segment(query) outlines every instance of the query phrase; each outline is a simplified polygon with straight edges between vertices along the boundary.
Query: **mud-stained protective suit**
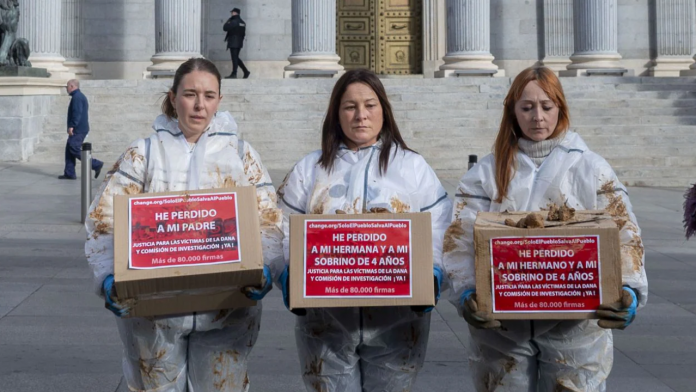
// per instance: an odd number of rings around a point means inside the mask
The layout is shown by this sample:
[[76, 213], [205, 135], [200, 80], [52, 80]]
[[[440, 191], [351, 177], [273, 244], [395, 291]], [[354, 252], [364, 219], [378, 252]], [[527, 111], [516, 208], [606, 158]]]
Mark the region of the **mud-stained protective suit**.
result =
[[[304, 382], [308, 391], [358, 392], [363, 391], [403, 391], [411, 389], [425, 358], [430, 322], [430, 312], [420, 316], [405, 306], [401, 307], [307, 309], [307, 316], [297, 317], [296, 338]], [[419, 212], [431, 212], [434, 264], [439, 269], [443, 234], [450, 222], [451, 202], [434, 172], [419, 154], [392, 147], [392, 158], [384, 176], [379, 173], [379, 155], [383, 145], [379, 142], [372, 146], [353, 151], [343, 147], [339, 150], [332, 173], [322, 169], [317, 163], [322, 151], [313, 152], [297, 163], [278, 190], [283, 219], [285, 261], [289, 261], [289, 214], [334, 214], [338, 210], [351, 214], [359, 214], [376, 208], [389, 210], [394, 213]]]
[[[445, 235], [443, 261], [451, 287], [449, 298], [461, 314], [460, 297], [466, 290], [475, 289], [475, 270], [473, 240], [473, 229], [477, 211], [538, 211], [551, 203], [561, 205], [567, 200], [569, 207], [581, 210], [607, 209], [620, 229], [622, 283], [638, 292], [640, 308], [646, 304], [648, 293], [647, 280], [644, 267], [644, 250], [638, 225], [626, 190], [610, 166], [602, 157], [591, 151], [577, 133], [569, 131], [538, 168], [526, 154], [517, 152], [518, 169], [509, 186], [508, 194], [502, 203], [495, 203], [498, 193], [495, 181], [495, 159], [489, 154], [463, 176], [456, 193], [452, 224]], [[612, 332], [598, 327], [597, 320], [581, 321], [552, 321], [502, 321], [502, 330], [475, 329], [471, 327], [473, 357], [471, 359], [476, 391], [603, 391], [613, 363], [613, 343]]]
[[[161, 114], [152, 125], [156, 132], [152, 136], [135, 141], [121, 157], [106, 177], [98, 196], [92, 204], [86, 224], [88, 236], [85, 248], [88, 261], [94, 275], [94, 288], [96, 293], [103, 297], [102, 284], [105, 278], [113, 273], [114, 256], [113, 237], [113, 205], [114, 195], [221, 188], [252, 185], [256, 186], [261, 229], [264, 264], [271, 267], [283, 264], [282, 247], [282, 218], [271, 179], [258, 154], [250, 145], [238, 139], [236, 122], [228, 112], [218, 112], [205, 132], [194, 146], [189, 145], [175, 121]], [[255, 343], [260, 326], [261, 302], [254, 307], [233, 309], [168, 317], [116, 319], [124, 348], [123, 370], [129, 389], [136, 391], [187, 391], [192, 392], [221, 391], [248, 391], [247, 358]]]

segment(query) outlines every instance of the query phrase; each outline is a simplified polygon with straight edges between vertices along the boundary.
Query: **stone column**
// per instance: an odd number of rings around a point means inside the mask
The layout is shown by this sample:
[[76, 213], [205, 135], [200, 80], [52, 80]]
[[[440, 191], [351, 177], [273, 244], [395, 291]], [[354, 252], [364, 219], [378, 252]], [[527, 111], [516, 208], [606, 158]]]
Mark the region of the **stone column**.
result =
[[61, 52], [66, 59], [64, 65], [70, 69], [77, 77], [86, 77], [92, 75], [85, 60], [83, 44], [84, 40], [84, 19], [82, 14], [83, 4], [83, 0], [62, 0], [62, 31]]
[[444, 0], [423, 0], [422, 19], [423, 33], [422, 49], [423, 47], [423, 73], [425, 78], [432, 77], [439, 68], [442, 63], [441, 59], [445, 51], [444, 45], [445, 39], [445, 23]]
[[292, 0], [292, 53], [287, 60], [291, 63], [285, 67], [284, 77], [296, 77], [301, 75], [312, 76], [333, 76], [342, 73], [344, 67], [339, 64], [340, 58], [336, 53], [336, 0]]
[[574, 44], [573, 31], [573, 0], [544, 0], [544, 33], [545, 55], [541, 64], [557, 72], [565, 70], [567, 66], [571, 63], [570, 57], [573, 53]]
[[20, 19], [18, 29], [18, 37], [26, 38], [29, 42], [31, 54], [29, 59], [33, 67], [40, 68], [46, 68], [53, 78], [68, 79], [75, 76], [68, 68], [64, 66], [65, 59], [61, 54], [61, 42], [62, 0], [21, 0], [20, 5]]
[[656, 3], [656, 31], [657, 55], [649, 71], [651, 76], [680, 76], [680, 71], [686, 71], [685, 74], [696, 75], [694, 72], [689, 72], [689, 66], [695, 66], [692, 56], [694, 45], [694, 27], [696, 11], [696, 2], [689, 0], [661, 0]]
[[153, 64], [147, 68], [151, 77], [172, 77], [177, 68], [188, 59], [194, 57], [202, 57], [201, 52], [201, 0], [155, 0], [155, 31], [156, 53], [151, 59]]
[[436, 77], [461, 76], [504, 76], [504, 71], [499, 69], [493, 62], [494, 57], [490, 52], [490, 0], [447, 0], [446, 4], [447, 10], [447, 53], [443, 59], [445, 62], [436, 73]]
[[621, 65], [620, 61], [622, 57], [618, 52], [618, 29], [617, 0], [573, 0], [574, 37], [574, 52], [570, 59], [572, 63], [567, 66], [568, 71], [560, 72], [564, 76], [575, 76], [588, 75], [587, 71], [596, 72], [600, 70], [621, 75], [627, 71]]

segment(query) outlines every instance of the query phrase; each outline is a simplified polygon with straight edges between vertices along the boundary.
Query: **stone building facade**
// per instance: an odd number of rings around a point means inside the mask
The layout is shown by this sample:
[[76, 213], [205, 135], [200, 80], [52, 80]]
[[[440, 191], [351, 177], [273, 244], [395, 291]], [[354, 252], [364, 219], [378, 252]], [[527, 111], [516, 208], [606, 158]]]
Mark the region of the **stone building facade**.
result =
[[229, 54], [225, 49], [223, 25], [233, 7], [239, 7], [248, 26], [246, 42], [241, 54], [255, 78], [280, 78], [296, 75], [324, 75], [359, 65], [387, 74], [421, 74], [425, 77], [464, 75], [514, 76], [523, 68], [536, 64], [544, 64], [566, 75], [581, 75], [594, 72], [642, 76], [674, 76], [690, 74], [694, 63], [694, 25], [696, 21], [696, 0], [263, 0], [20, 0], [22, 16], [19, 35], [29, 39], [33, 52], [31, 59], [35, 65], [47, 67], [56, 75], [76, 74], [80, 77], [99, 79], [134, 79], [149, 75], [165, 75], [184, 59], [193, 56], [204, 56], [216, 62], [225, 74], [231, 69]]

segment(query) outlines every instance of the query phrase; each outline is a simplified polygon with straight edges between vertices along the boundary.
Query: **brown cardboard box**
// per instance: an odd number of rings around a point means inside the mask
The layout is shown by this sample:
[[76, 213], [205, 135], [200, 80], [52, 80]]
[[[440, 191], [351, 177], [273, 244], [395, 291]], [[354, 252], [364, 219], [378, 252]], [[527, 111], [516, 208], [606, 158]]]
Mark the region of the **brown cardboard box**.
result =
[[[518, 320], [539, 319], [586, 319], [597, 318], [595, 311], [599, 303], [614, 303], [620, 299], [621, 284], [619, 231], [611, 216], [602, 211], [577, 211], [575, 218], [566, 222], [555, 222], [545, 221], [545, 228], [525, 229], [504, 225], [506, 218], [516, 222], [527, 216], [527, 212], [498, 213], [480, 212], [475, 223], [474, 233], [476, 256], [476, 292], [479, 309], [492, 315], [493, 319], [514, 319]], [[547, 218], [547, 212], [539, 211], [543, 218]]]
[[[241, 287], [250, 285], [259, 286], [262, 280], [263, 261], [255, 187], [238, 187], [234, 188], [177, 192], [155, 193], [115, 197], [114, 236], [115, 245], [114, 270], [115, 285], [118, 299], [130, 305], [130, 317], [138, 317], [209, 311], [239, 307], [255, 306], [255, 301], [250, 300], [240, 291]], [[185, 208], [167, 204], [166, 210], [160, 205], [149, 210], [131, 210], [129, 199], [144, 204], [158, 196], [176, 196], [186, 204]], [[229, 204], [205, 204], [197, 201], [206, 194], [217, 194], [225, 199], [236, 198], [236, 225], [233, 219], [222, 219], [235, 214]], [[234, 256], [238, 262], [205, 265], [177, 266], [179, 262], [196, 262]], [[222, 247], [227, 253], [211, 253], [197, 249], [180, 251], [198, 245], [203, 246], [208, 244]], [[129, 222], [132, 222], [134, 252], [141, 251], [142, 255], [131, 255]], [[136, 269], [132, 267], [142, 264], [149, 266], [168, 266], [155, 269]], [[198, 244], [188, 242], [194, 237], [201, 237]], [[161, 249], [174, 250], [168, 253], [159, 253]], [[152, 213], [156, 207], [159, 212], [153, 218]], [[194, 213], [200, 215], [195, 219], [191, 218]], [[145, 254], [143, 248], [154, 253]], [[211, 216], [213, 208], [216, 215]], [[223, 203], [234, 203], [228, 200]]]
[[[290, 215], [290, 308], [299, 308], [434, 305], [433, 255], [431, 218], [429, 213], [411, 213], [401, 214], [382, 213], [378, 214], [336, 215]], [[305, 276], [305, 262], [307, 267]]]

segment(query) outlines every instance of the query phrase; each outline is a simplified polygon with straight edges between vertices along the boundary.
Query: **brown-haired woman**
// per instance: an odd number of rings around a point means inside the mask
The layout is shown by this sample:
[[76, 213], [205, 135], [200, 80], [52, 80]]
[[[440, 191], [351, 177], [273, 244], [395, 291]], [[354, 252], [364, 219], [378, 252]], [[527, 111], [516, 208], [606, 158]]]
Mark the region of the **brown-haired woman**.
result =
[[272, 288], [272, 270], [282, 269], [281, 221], [271, 180], [256, 151], [249, 144], [237, 139], [237, 126], [230, 113], [217, 111], [221, 98], [221, 77], [213, 62], [195, 57], [183, 63], [176, 72], [172, 86], [162, 106], [162, 113], [153, 123], [154, 135], [135, 141], [121, 157], [105, 179], [98, 196], [93, 203], [86, 224], [88, 239], [85, 246], [88, 262], [93, 271], [95, 292], [105, 300], [107, 308], [114, 313], [124, 348], [123, 369], [125, 379], [130, 390], [147, 391], [248, 391], [247, 360], [257, 338], [261, 314], [261, 302], [252, 307], [147, 318], [120, 318], [128, 314], [128, 305], [118, 302], [114, 286], [113, 200], [115, 195], [221, 188], [233, 186], [256, 186], [261, 225], [265, 281], [260, 288], [244, 287], [247, 296], [258, 301]]
[[[633, 321], [637, 307], [647, 302], [647, 281], [643, 265], [644, 257], [640, 233], [626, 190], [606, 161], [588, 148], [579, 135], [569, 130], [568, 108], [559, 79], [548, 68], [527, 68], [516, 77], [505, 100], [503, 117], [492, 155], [488, 155], [463, 176], [457, 191], [452, 225], [445, 235], [446, 248], [443, 258], [452, 289], [450, 299], [470, 325], [473, 352], [472, 365], [476, 391], [604, 391], [606, 379], [612, 367], [613, 353], [611, 328], [625, 328]], [[621, 302], [603, 307], [598, 313], [601, 320], [573, 321], [498, 321], [478, 310], [475, 291], [473, 228], [478, 211], [539, 211], [550, 203], [582, 210], [608, 209], [620, 228], [623, 288]]]
[[[322, 131], [322, 149], [310, 154], [296, 164], [279, 189], [280, 205], [284, 212], [283, 225], [285, 234], [284, 247], [287, 262], [289, 232], [288, 223], [290, 214], [332, 214], [339, 213], [358, 214], [379, 210], [397, 213], [428, 211], [432, 216], [432, 230], [435, 260], [434, 267], [436, 298], [442, 284], [440, 261], [442, 238], [450, 220], [451, 202], [436, 175], [423, 158], [408, 148], [401, 136], [383, 86], [374, 73], [366, 70], [352, 70], [343, 75], [334, 86]], [[407, 307], [380, 307], [376, 308], [325, 308], [297, 311], [296, 338], [304, 381], [308, 391], [397, 391], [410, 390], [424, 361], [430, 325], [430, 309], [414, 309]], [[288, 273], [287, 266], [280, 279], [284, 300], [288, 307]]]

